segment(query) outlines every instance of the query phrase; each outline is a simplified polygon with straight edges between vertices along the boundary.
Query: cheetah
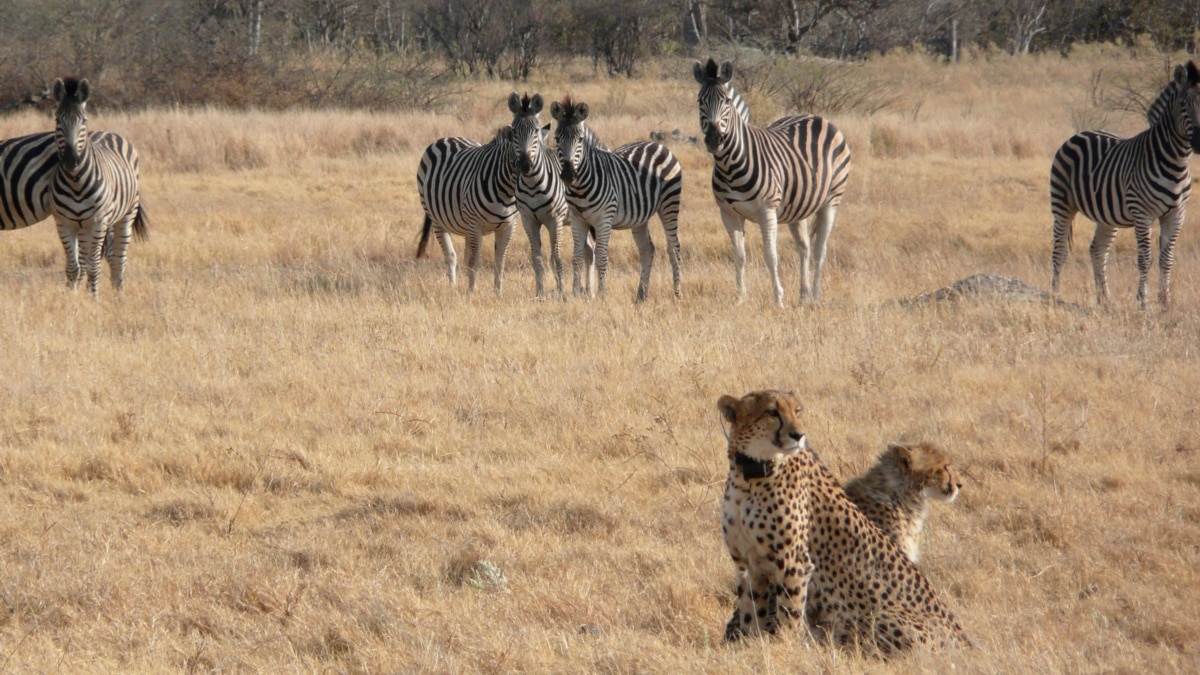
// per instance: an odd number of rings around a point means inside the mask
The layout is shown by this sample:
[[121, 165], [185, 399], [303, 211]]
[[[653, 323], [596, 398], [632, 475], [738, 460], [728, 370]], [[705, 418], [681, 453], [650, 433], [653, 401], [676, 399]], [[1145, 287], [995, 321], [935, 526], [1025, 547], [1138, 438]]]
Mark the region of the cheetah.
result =
[[808, 446], [798, 420], [799, 405], [794, 394], [772, 390], [754, 391], [741, 398], [721, 396], [718, 408], [729, 425], [729, 472], [725, 488], [722, 527], [726, 544], [738, 571], [738, 597], [725, 633], [726, 640], [781, 631], [802, 616], [816, 637], [827, 636], [839, 644], [856, 643], [871, 645], [884, 655], [920, 644], [936, 648], [955, 643], [969, 646], [965, 633], [911, 561], [853, 505], [836, 479]]
[[928, 510], [929, 499], [951, 503], [957, 498], [962, 485], [946, 454], [940, 448], [928, 443], [902, 445], [892, 444], [879, 457], [877, 462], [864, 474], [845, 483], [845, 492], [852, 502], [916, 564], [919, 560], [919, 539]]

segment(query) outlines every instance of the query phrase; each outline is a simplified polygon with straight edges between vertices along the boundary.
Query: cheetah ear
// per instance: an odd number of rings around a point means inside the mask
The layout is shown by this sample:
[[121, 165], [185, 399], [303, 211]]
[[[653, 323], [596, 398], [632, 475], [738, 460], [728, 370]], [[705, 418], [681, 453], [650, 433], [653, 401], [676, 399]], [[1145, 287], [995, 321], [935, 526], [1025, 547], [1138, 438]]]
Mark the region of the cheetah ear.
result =
[[731, 424], [737, 423], [737, 416], [740, 406], [740, 400], [730, 395], [724, 395], [718, 399], [717, 406], [725, 420]]
[[508, 107], [510, 111], [515, 114], [521, 112], [522, 107], [520, 97], [517, 92], [513, 91], [508, 98]]
[[913, 457], [913, 453], [911, 449], [905, 446], [896, 444], [890, 444], [888, 450], [894, 457], [897, 465], [906, 472], [910, 470]]

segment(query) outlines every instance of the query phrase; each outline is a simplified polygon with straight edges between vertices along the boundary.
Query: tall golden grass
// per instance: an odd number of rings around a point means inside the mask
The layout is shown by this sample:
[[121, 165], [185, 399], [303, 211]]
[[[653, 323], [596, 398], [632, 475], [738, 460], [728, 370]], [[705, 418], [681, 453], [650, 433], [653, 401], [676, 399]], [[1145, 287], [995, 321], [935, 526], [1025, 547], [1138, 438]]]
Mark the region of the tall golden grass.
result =
[[[680, 231], [685, 262], [684, 300], [673, 301], [661, 240], [648, 302], [635, 306], [636, 250], [628, 234], [616, 233], [608, 297], [536, 302], [524, 235], [515, 235], [504, 294], [448, 287], [442, 261], [412, 259], [422, 215], [414, 182], [419, 153], [439, 135], [484, 138], [507, 121], [508, 83], [483, 83], [445, 115], [165, 110], [94, 116], [90, 126], [124, 133], [139, 147], [152, 240], [132, 247], [123, 296], [102, 285], [99, 302], [65, 289], [61, 248], [50, 224], [0, 235], [0, 373], [0, 671], [708, 672], [737, 671], [1195, 672], [1200, 664], [1200, 374], [1197, 218], [1194, 208], [1178, 242], [1174, 309], [1136, 309], [1132, 234], [1121, 232], [1110, 264], [1111, 308], [1087, 313], [995, 299], [907, 309], [891, 303], [977, 272], [1001, 273], [1048, 286], [1051, 231], [1047, 186], [1050, 156], [1084, 118], [1130, 134], [1145, 125], [1136, 116], [1098, 108], [1088, 98], [1093, 73], [1163, 72], [1171, 57], [1106, 47], [1077, 50], [1070, 58], [972, 56], [954, 67], [904, 53], [853, 66], [901, 91], [901, 101], [884, 113], [835, 117], [855, 152], [851, 183], [831, 240], [824, 305], [796, 307], [797, 257], [781, 239], [788, 307], [771, 304], [752, 225], [748, 302], [735, 305], [730, 248], [708, 188], [710, 160], [700, 146], [672, 144], [686, 172]], [[931, 513], [921, 566], [978, 645], [969, 652], [907, 655], [884, 664], [792, 635], [728, 646], [720, 638], [733, 598], [733, 573], [717, 522], [727, 459], [715, 399], [768, 386], [797, 391], [811, 443], [838, 475], [862, 472], [889, 441], [924, 438], [947, 447], [965, 479], [961, 499]], [[651, 130], [698, 132], [690, 61], [666, 60], [636, 81], [591, 79], [581, 65], [565, 66], [519, 88], [589, 101], [594, 131], [610, 145], [646, 138]], [[1087, 224], [1080, 219], [1063, 298], [1092, 308]], [[45, 116], [0, 118], [0, 138], [51, 128]]]

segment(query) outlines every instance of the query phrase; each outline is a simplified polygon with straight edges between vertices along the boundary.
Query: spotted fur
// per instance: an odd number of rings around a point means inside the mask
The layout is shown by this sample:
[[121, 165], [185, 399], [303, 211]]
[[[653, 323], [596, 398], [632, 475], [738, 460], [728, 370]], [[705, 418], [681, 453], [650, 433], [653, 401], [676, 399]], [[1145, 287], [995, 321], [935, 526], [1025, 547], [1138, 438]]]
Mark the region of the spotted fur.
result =
[[726, 640], [778, 631], [793, 622], [802, 606], [809, 626], [817, 637], [826, 637], [840, 644], [852, 643], [887, 654], [921, 645], [937, 648], [953, 644], [969, 645], [963, 630], [913, 563], [854, 506], [837, 480], [807, 446], [798, 419], [799, 404], [793, 394], [776, 391], [757, 391], [740, 398], [722, 396], [717, 406], [731, 427], [729, 438], [729, 472], [724, 496], [723, 529], [726, 544], [738, 570], [738, 596], [733, 615], [726, 627]]
[[905, 445], [890, 445], [867, 472], [847, 482], [845, 486], [846, 494], [859, 510], [898, 546], [913, 563], [919, 562], [919, 540], [927, 514], [929, 499], [952, 503], [959, 494], [962, 484], [947, 456], [940, 448], [928, 443]]

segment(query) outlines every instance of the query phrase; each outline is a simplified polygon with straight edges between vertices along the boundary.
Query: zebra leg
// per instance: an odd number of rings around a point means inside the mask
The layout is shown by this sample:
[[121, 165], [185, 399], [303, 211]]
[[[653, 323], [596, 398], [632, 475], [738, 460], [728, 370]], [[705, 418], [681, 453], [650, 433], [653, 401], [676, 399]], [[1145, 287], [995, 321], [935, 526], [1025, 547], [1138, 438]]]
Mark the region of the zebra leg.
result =
[[1169, 212], [1160, 218], [1159, 260], [1160, 274], [1160, 281], [1158, 298], [1160, 303], [1165, 307], [1169, 307], [1171, 291], [1170, 286], [1171, 281], [1170, 276], [1174, 260], [1173, 249], [1184, 215], [1184, 210], [1181, 206]]
[[565, 291], [563, 283], [563, 265], [561, 257], [561, 239], [564, 223], [564, 216], [552, 216], [551, 222], [547, 225], [551, 259], [558, 291], [560, 298], [565, 296]]
[[812, 283], [812, 298], [819, 303], [822, 296], [822, 289], [823, 269], [827, 253], [827, 241], [834, 227], [837, 205], [827, 205], [816, 212], [813, 230], [814, 237], [812, 253], [814, 272]]
[[452, 288], [456, 282], [457, 256], [451, 236], [449, 232], [438, 229], [436, 232], [436, 236], [443, 251], [445, 263], [447, 267], [448, 278]]
[[746, 297], [745, 278], [745, 267], [746, 257], [745, 246], [744, 219], [731, 209], [723, 205], [720, 210], [721, 219], [731, 241], [735, 267], [736, 300], [741, 303]]
[[1098, 224], [1089, 251], [1091, 257], [1098, 304], [1106, 304], [1108, 299], [1108, 290], [1106, 276], [1106, 268], [1109, 251], [1117, 229], [1111, 226]]
[[63, 246], [66, 260], [65, 273], [68, 287], [72, 290], [76, 290], [81, 274], [81, 270], [78, 257], [79, 251], [78, 239], [79, 229], [75, 224], [56, 219], [60, 240]]
[[123, 278], [128, 249], [132, 235], [134, 217], [137, 212], [135, 208], [124, 218], [116, 222], [109, 232], [104, 247], [110, 271], [110, 278], [114, 289], [119, 292], [123, 290]]
[[798, 304], [803, 304], [810, 293], [812, 248], [811, 243], [811, 237], [807, 222], [803, 219], [787, 224], [797, 248], [800, 264]]
[[778, 258], [777, 245], [778, 229], [777, 214], [774, 209], [768, 209], [762, 214], [760, 223], [763, 243], [764, 259], [772, 282], [776, 304], [783, 305], [783, 289], [778, 270]]
[[666, 240], [667, 252], [672, 269], [673, 289], [674, 295], [677, 299], [682, 297], [681, 276], [681, 251], [678, 236], [678, 211], [677, 207], [665, 213], [660, 209], [659, 218], [662, 223]]
[[471, 231], [467, 234], [466, 239], [465, 255], [468, 268], [468, 288], [469, 292], [474, 292], [476, 285], [476, 273], [481, 260], [482, 235], [478, 230], [477, 226], [472, 226]]
[[1068, 258], [1071, 246], [1073, 224], [1076, 214], [1076, 210], [1067, 210], [1061, 213], [1055, 212], [1053, 228], [1052, 273], [1052, 292], [1056, 297], [1059, 293], [1060, 275], [1063, 266]]
[[[544, 269], [541, 246], [540, 224], [534, 216], [521, 212], [521, 219], [529, 241], [531, 263], [535, 276], [535, 294], [537, 298], [542, 298], [544, 294], [544, 287], [543, 283]], [[553, 242], [553, 231], [550, 236]]]
[[602, 297], [605, 293], [608, 262], [608, 250], [612, 229], [610, 220], [606, 219], [596, 230], [595, 253], [595, 265], [597, 276], [597, 288], [596, 295]]
[[[499, 227], [495, 234], [495, 290], [498, 295], [502, 290], [506, 251], [515, 229], [515, 218], [511, 218]], [[538, 235], [540, 239], [540, 231]]]
[[1141, 309], [1145, 310], [1149, 270], [1152, 264], [1151, 239], [1151, 223], [1140, 223], [1134, 226], [1134, 231], [1137, 249], [1137, 261], [1139, 276], [1137, 295], [1137, 300]]
[[81, 253], [87, 276], [87, 288], [93, 297], [98, 297], [98, 284], [104, 241], [108, 233], [108, 229], [104, 221], [99, 221], [91, 227], [84, 239]]
[[594, 228], [588, 227], [585, 249], [586, 277], [586, 288], [589, 295], [595, 287], [597, 274], [596, 263], [596, 233]]
[[[572, 261], [573, 273], [573, 294], [577, 296], [586, 292], [590, 292], [590, 267], [592, 263], [592, 252], [589, 240], [588, 227], [578, 214], [572, 211], [570, 216], [573, 239], [573, 257]], [[585, 264], [588, 268], [588, 282], [586, 290], [581, 278], [585, 270]]]
[[655, 248], [649, 233], [649, 227], [648, 222], [632, 229], [632, 233], [638, 248], [641, 265], [641, 273], [635, 302], [641, 302], [646, 300], [655, 252]]

